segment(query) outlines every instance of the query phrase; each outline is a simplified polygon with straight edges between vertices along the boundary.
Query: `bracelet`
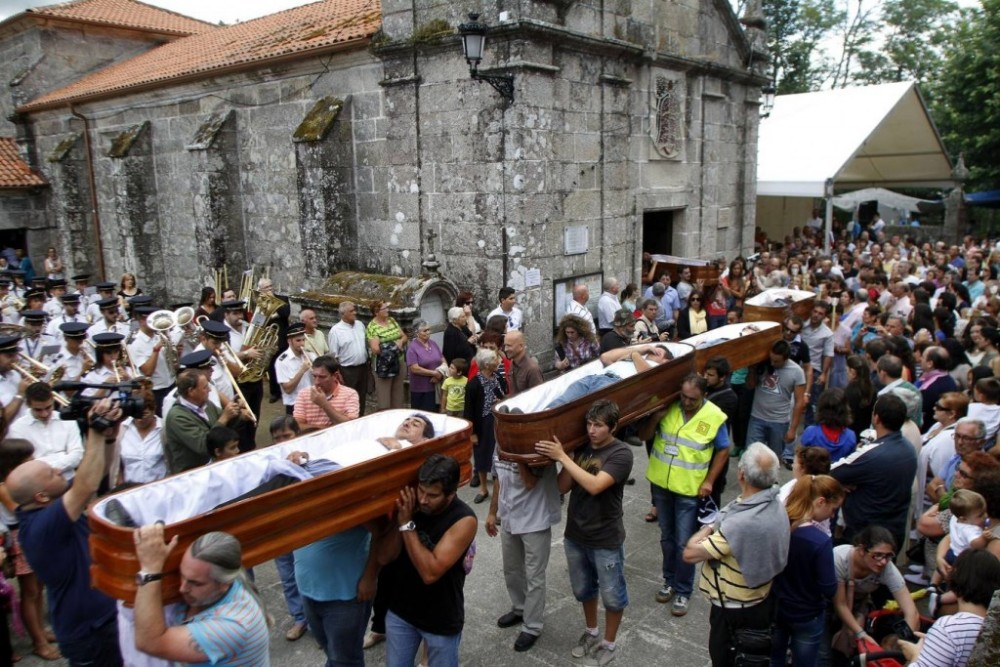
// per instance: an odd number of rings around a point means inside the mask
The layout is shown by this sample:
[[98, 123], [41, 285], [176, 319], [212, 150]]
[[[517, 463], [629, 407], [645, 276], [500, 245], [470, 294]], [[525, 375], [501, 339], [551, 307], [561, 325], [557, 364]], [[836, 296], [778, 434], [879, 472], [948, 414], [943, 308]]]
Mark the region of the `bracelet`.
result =
[[862, 629], [854, 633], [855, 640], [856, 639], [858, 639], [865, 635], [866, 633], [864, 629]]

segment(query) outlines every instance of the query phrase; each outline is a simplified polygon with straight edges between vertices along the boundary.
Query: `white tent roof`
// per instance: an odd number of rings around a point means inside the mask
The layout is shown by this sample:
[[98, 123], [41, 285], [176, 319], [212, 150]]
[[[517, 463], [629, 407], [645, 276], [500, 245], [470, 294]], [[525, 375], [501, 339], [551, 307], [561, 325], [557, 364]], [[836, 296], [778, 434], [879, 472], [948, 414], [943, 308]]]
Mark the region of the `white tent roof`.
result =
[[823, 197], [825, 180], [833, 177], [836, 189], [874, 186], [947, 187], [953, 185], [950, 160], [914, 82], [902, 82], [777, 97], [769, 117], [761, 120], [758, 147], [758, 196]]
[[941, 203], [936, 201], [911, 197], [881, 188], [868, 188], [834, 196], [833, 205], [844, 210], [854, 210], [863, 202], [876, 201], [898, 210], [913, 212], [920, 212], [919, 204]]

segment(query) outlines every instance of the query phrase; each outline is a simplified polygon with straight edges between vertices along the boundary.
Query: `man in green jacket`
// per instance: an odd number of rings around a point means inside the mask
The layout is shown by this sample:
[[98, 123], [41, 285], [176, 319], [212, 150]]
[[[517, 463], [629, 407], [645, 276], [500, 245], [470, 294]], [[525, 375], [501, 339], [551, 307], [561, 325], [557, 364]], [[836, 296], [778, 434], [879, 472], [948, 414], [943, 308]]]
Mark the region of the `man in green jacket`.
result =
[[172, 406], [165, 419], [164, 438], [164, 447], [169, 473], [175, 474], [209, 463], [211, 455], [206, 445], [206, 437], [211, 427], [217, 425], [230, 426], [240, 418], [240, 409], [238, 401], [230, 401], [222, 411], [208, 400], [210, 391], [209, 382], [204, 373], [194, 370], [186, 370], [177, 377], [177, 402]]

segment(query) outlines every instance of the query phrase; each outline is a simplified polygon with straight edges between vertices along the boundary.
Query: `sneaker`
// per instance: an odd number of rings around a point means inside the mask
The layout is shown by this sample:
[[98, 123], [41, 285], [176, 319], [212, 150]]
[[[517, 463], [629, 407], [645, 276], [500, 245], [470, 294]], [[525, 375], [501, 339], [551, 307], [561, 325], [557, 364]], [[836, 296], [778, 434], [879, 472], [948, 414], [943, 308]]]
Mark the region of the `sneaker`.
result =
[[925, 587], [930, 585], [930, 580], [921, 573], [917, 574], [908, 574], [904, 575], [905, 581], [918, 586]]
[[676, 593], [672, 586], [666, 585], [657, 592], [655, 598], [658, 603], [664, 604], [671, 601], [674, 597]]
[[677, 596], [673, 603], [671, 611], [672, 615], [676, 617], [680, 617], [684, 616], [688, 613], [689, 597], [685, 596]]
[[379, 643], [384, 642], [387, 636], [383, 633], [379, 633], [372, 631], [366, 632], [363, 642], [363, 648], [368, 649], [373, 647]]
[[582, 658], [590, 653], [600, 646], [600, 636], [591, 635], [585, 631], [581, 636], [577, 644], [571, 651], [571, 655], [576, 658]]
[[923, 565], [918, 563], [912, 563], [908, 565], [907, 571], [912, 574], [921, 574], [923, 571]]
[[596, 649], [591, 652], [581, 664], [590, 667], [603, 667], [615, 659], [615, 651], [599, 645]]

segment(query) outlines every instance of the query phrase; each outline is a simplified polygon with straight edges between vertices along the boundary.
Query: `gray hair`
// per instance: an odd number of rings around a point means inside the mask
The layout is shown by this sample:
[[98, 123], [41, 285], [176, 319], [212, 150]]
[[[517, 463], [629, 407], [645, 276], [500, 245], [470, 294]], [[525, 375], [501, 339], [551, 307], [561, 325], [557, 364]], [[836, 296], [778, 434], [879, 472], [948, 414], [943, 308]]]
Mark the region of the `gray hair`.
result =
[[654, 296], [658, 296], [662, 297], [666, 291], [666, 286], [661, 282], [658, 281], [653, 284], [652, 289], [652, 293]]
[[855, 298], [857, 302], [862, 303], [867, 303], [869, 300], [869, 294], [867, 290], [863, 289], [860, 289], [855, 292]]
[[987, 434], [985, 423], [979, 419], [971, 417], [963, 417], [956, 422], [956, 430], [958, 425], [967, 424], [972, 424], [976, 426], [978, 432], [977, 439], [985, 439]]
[[495, 350], [484, 347], [478, 349], [475, 356], [475, 360], [478, 367], [482, 368], [486, 365], [496, 363], [499, 357], [499, 353]]
[[339, 304], [338, 309], [338, 314], [342, 317], [347, 312], [348, 307], [355, 306], [354, 302], [348, 301], [344, 301]]
[[614, 287], [618, 284], [618, 279], [614, 277], [607, 277], [603, 282], [603, 287], [604, 291], [608, 291]]
[[412, 329], [415, 335], [422, 327], [429, 326], [427, 321], [423, 319], [415, 319], [412, 325]]
[[460, 318], [465, 314], [464, 308], [455, 306], [449, 309], [447, 314], [449, 322], [454, 322]]
[[754, 488], [763, 490], [771, 487], [777, 483], [780, 465], [778, 457], [772, 449], [760, 442], [754, 442], [745, 451], [739, 462], [739, 469], [743, 471], [746, 482]]
[[219, 531], [213, 531], [205, 534], [196, 539], [190, 546], [191, 556], [210, 565], [209, 575], [213, 581], [222, 584], [230, 584], [238, 579], [256, 601], [269, 626], [271, 625], [271, 618], [266, 612], [266, 608], [254, 583], [249, 580], [242, 565], [241, 554], [241, 546], [239, 540], [231, 534]]

